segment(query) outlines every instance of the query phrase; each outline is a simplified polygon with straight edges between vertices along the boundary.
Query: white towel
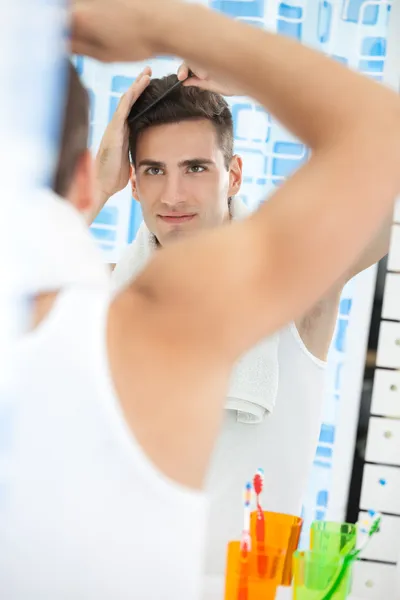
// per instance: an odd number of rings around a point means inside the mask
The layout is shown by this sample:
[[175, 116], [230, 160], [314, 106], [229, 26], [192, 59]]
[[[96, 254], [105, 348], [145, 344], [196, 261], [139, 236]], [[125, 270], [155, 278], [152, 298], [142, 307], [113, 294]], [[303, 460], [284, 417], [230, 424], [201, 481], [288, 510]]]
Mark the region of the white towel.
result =
[[[267, 338], [253, 348], [238, 361], [232, 374], [229, 390], [225, 406], [226, 409], [236, 411], [237, 415], [237, 421], [243, 423], [260, 423], [267, 414], [272, 412], [274, 407], [278, 388], [278, 378], [279, 374], [278, 353], [279, 333]], [[129, 283], [146, 265], [150, 257], [157, 247], [155, 238], [143, 222], [135, 239], [126, 249], [114, 270], [112, 279], [114, 291], [118, 291]], [[233, 198], [231, 206], [231, 215], [233, 220], [238, 220], [248, 217], [251, 211], [239, 198]]]
[[60, 198], [49, 189], [41, 189], [33, 194], [18, 219], [18, 239], [24, 239], [28, 260], [20, 260], [18, 269], [15, 269], [14, 276], [15, 292], [34, 296], [40, 293], [58, 290], [66, 287], [79, 286], [104, 287], [111, 288], [109, 270], [102, 260], [102, 255], [93, 240], [82, 215], [68, 202]]

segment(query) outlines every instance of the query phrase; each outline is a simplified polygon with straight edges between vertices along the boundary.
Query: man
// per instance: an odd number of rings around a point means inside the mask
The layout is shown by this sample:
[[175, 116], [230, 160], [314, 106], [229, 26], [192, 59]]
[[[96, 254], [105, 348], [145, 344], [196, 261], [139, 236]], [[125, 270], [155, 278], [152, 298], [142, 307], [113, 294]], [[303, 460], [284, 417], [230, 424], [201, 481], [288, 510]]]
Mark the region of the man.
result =
[[[145, 224], [132, 244], [123, 254], [115, 269], [113, 278], [116, 289], [122, 289], [142, 270], [156, 249], [165, 247], [177, 238], [248, 216], [249, 212], [237, 197], [242, 181], [242, 159], [233, 152], [233, 128], [232, 115], [226, 102], [217, 91], [229, 95], [239, 95], [238, 90], [230, 89], [209, 79], [206, 73], [188, 78], [188, 68], [183, 64], [178, 75], [184, 86], [173, 88], [178, 79], [173, 75], [150, 81], [151, 70], [147, 67], [126, 93], [104, 135], [96, 158], [96, 175], [102, 203], [125, 186], [130, 175], [133, 197], [140, 202]], [[223, 424], [205, 485], [211, 500], [206, 559], [206, 569], [209, 574], [223, 573], [227, 542], [239, 535], [242, 524], [241, 494], [244, 483], [261, 466], [265, 473], [264, 507], [270, 510], [299, 514], [318, 441], [323, 401], [326, 358], [334, 329], [342, 287], [351, 277], [380, 259], [388, 252], [391, 224], [391, 214], [377, 236], [325, 296], [276, 336], [266, 339], [264, 345], [245, 355], [235, 369], [228, 394]], [[238, 418], [235, 409], [241, 409], [241, 399], [244, 411], [252, 399], [260, 409], [267, 405], [272, 414], [266, 418], [267, 411], [257, 420]], [[130, 174], [128, 149], [133, 162]], [[260, 369], [267, 371], [264, 377], [259, 376]], [[159, 97], [164, 97], [158, 104], [153, 104]], [[262, 394], [264, 402], [257, 398]]]
[[[30, 257], [44, 267], [28, 284], [34, 306], [32, 330], [12, 348], [20, 377], [14, 384], [18, 421], [14, 442], [13, 483], [7, 520], [0, 525], [0, 577], [6, 598], [127, 598], [134, 594], [141, 598], [197, 598], [199, 594], [205, 509], [201, 489], [221, 419], [221, 409], [231, 368], [239, 356], [323, 294], [361, 250], [390, 207], [400, 188], [399, 102], [396, 95], [289, 41], [233, 22], [196, 6], [161, 0], [114, 0], [92, 0], [75, 5], [73, 49], [104, 59], [137, 60], [167, 51], [222, 75], [261, 101], [315, 151], [310, 163], [280, 188], [275, 197], [250, 219], [177, 242], [159, 252], [135, 281], [110, 302], [108, 281], [75, 209], [65, 202], [44, 197], [28, 207], [21, 221], [35, 227]], [[327, 253], [338, 241], [336, 221], [346, 215], [349, 221], [341, 231], [342, 249], [320, 266], [319, 255]], [[314, 99], [308, 95], [307, 76], [318, 77], [322, 92]], [[223, 57], [228, 39], [235, 38], [233, 56]], [[344, 168], [358, 143], [360, 148], [350, 170]], [[346, 88], [346, 95], [339, 94], [331, 105], [332, 90]], [[370, 166], [378, 161], [379, 181], [372, 176]], [[199, 53], [204, 30], [212, 37]], [[352, 231], [362, 207], [361, 229]], [[300, 201], [294, 208], [289, 199], [294, 193]], [[257, 64], [257, 78], [246, 63]], [[311, 107], [314, 117], [312, 124], [306, 117]], [[384, 160], [377, 148], [387, 151]], [[90, 209], [84, 199], [80, 208]]]

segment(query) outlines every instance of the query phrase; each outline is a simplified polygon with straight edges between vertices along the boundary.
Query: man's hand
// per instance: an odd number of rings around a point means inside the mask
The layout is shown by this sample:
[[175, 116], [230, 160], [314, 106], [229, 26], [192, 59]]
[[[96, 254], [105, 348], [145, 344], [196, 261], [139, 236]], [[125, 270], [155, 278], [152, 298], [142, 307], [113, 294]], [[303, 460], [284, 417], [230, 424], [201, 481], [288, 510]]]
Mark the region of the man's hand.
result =
[[100, 198], [100, 206], [96, 206], [98, 212], [109, 198], [126, 187], [129, 181], [130, 172], [129, 149], [129, 131], [127, 119], [133, 105], [149, 84], [152, 73], [150, 67], [146, 67], [144, 70], [121, 98], [113, 117], [107, 127], [100, 144], [95, 163], [97, 187]]
[[[231, 86], [220, 81], [213, 80], [205, 70], [191, 64], [191, 65], [184, 63], [179, 67], [177, 75], [179, 80], [185, 82], [182, 84], [186, 87], [191, 86], [218, 93], [224, 96], [238, 96], [243, 94], [237, 89], [235, 89]], [[188, 78], [189, 70], [194, 74]]]
[[139, 61], [147, 59], [156, 55], [158, 51], [157, 43], [162, 31], [164, 12], [169, 9], [169, 5], [178, 4], [177, 0], [72, 0], [71, 4], [72, 16], [72, 33], [71, 44], [73, 53], [89, 56], [105, 62], [128, 61]]

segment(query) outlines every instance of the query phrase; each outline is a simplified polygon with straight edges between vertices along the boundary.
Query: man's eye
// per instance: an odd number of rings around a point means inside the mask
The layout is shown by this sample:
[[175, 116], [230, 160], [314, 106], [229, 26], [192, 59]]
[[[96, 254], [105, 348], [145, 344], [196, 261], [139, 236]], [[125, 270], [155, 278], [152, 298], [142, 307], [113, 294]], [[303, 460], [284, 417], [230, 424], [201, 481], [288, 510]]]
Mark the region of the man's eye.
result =
[[163, 170], [157, 167], [149, 167], [145, 172], [146, 174], [155, 176], [158, 175], [162, 174]]
[[206, 168], [200, 165], [194, 165], [190, 167], [189, 168], [189, 172], [194, 173], [200, 173], [205, 171], [206, 169]]

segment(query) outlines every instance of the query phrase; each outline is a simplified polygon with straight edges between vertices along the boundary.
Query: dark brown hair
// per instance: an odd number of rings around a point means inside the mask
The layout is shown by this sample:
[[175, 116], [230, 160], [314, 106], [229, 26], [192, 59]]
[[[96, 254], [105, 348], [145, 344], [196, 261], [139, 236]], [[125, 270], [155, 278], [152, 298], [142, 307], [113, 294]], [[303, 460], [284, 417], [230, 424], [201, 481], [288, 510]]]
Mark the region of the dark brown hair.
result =
[[53, 189], [60, 196], [65, 197], [67, 194], [73, 179], [76, 167], [81, 156], [87, 148], [89, 127], [89, 102], [88, 95], [72, 63], [68, 61], [68, 81], [66, 87], [66, 98], [61, 136], [61, 141], [58, 162], [54, 178]]
[[133, 120], [140, 113], [148, 107], [174, 85], [178, 80], [176, 75], [169, 75], [159, 79], [153, 79], [134, 105], [128, 119], [129, 130], [130, 134], [129, 145], [132, 163], [135, 164], [136, 156], [136, 145], [139, 134], [148, 128], [153, 126], [180, 122], [189, 120], [206, 119], [213, 123], [216, 130], [220, 147], [224, 155], [227, 170], [233, 154], [233, 121], [230, 109], [224, 98], [219, 94], [194, 87], [179, 86], [170, 92], [167, 96], [137, 119]]

